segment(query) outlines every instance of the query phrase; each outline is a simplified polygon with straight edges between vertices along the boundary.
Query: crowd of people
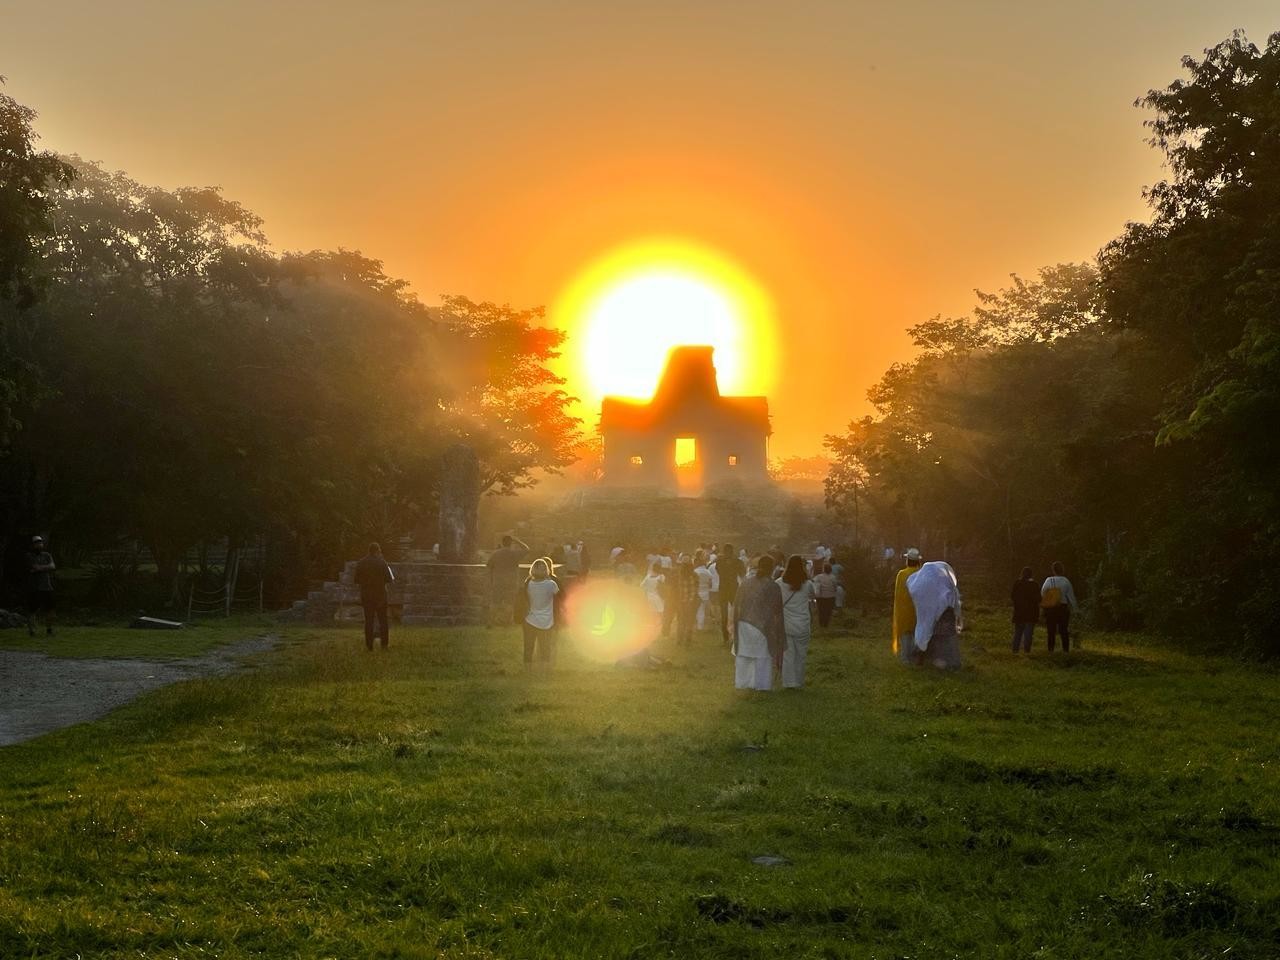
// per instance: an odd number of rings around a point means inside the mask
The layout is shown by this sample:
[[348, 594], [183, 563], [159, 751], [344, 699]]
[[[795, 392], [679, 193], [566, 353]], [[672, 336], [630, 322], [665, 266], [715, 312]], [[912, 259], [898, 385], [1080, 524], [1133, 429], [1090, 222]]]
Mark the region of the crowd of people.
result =
[[[609, 576], [616, 589], [635, 590], [649, 619], [641, 628], [652, 641], [673, 636], [678, 646], [690, 646], [698, 633], [717, 633], [735, 658], [735, 687], [760, 691], [771, 690], [777, 678], [786, 689], [803, 687], [814, 620], [824, 630], [845, 599], [844, 568], [823, 543], [806, 555], [783, 553], [777, 546], [754, 556], [729, 543], [703, 543], [686, 552], [663, 545], [639, 551], [617, 542], [608, 553]], [[557, 631], [566, 625], [566, 597], [590, 577], [593, 565], [583, 537], [537, 553], [510, 534], [488, 556], [491, 625], [507, 621], [507, 611], [522, 628], [525, 666], [550, 669], [555, 659]], [[925, 561], [918, 548], [907, 549], [894, 579], [891, 630], [893, 652], [905, 664], [954, 669], [961, 666], [960, 634], [964, 626], [962, 601], [955, 572], [946, 561]], [[1039, 583], [1027, 566], [1011, 587], [1013, 653], [1031, 653], [1036, 625], [1044, 615], [1048, 652], [1071, 650], [1070, 622], [1079, 603], [1061, 562], [1054, 562], [1049, 576]], [[389, 647], [388, 585], [395, 578], [377, 543], [371, 543], [367, 555], [356, 564], [354, 579], [365, 611], [365, 647]], [[35, 536], [27, 557], [29, 580], [29, 630], [34, 634], [37, 617], [43, 614], [47, 634], [53, 635], [53, 571], [57, 568], [41, 537]], [[652, 665], [657, 662], [646, 646], [628, 661]]]
[[[690, 646], [698, 633], [718, 636], [734, 655], [736, 684], [742, 689], [770, 690], [777, 674], [784, 688], [802, 688], [813, 621], [822, 629], [829, 627], [835, 610], [844, 604], [843, 568], [822, 543], [809, 555], [786, 555], [776, 547], [755, 557], [729, 543], [704, 543], [684, 552], [665, 545], [638, 550], [617, 542], [608, 553], [608, 576], [615, 589], [635, 591], [648, 618], [641, 628], [651, 640], [673, 638], [678, 646]], [[508, 607], [524, 632], [524, 659], [527, 667], [549, 669], [554, 659], [556, 630], [566, 624], [566, 598], [592, 575], [589, 553], [582, 540], [564, 544], [556, 551], [536, 551], [509, 534], [488, 557], [491, 593], [491, 623], [503, 623]], [[651, 665], [662, 663], [646, 648], [625, 658], [625, 663]]]
[[[843, 567], [822, 543], [810, 554], [785, 556], [777, 547], [753, 557], [729, 543], [704, 543], [687, 553], [662, 546], [639, 552], [617, 543], [609, 552], [610, 579], [615, 589], [635, 590], [649, 619], [643, 630], [653, 640], [674, 636], [678, 646], [689, 646], [699, 632], [717, 633], [734, 656], [737, 689], [771, 691], [777, 679], [785, 689], [803, 688], [814, 621], [825, 630], [844, 598]], [[583, 540], [558, 547], [559, 558], [534, 552], [523, 542], [508, 534], [488, 558], [493, 622], [505, 622], [507, 609], [523, 630], [525, 666], [550, 669], [555, 659], [557, 631], [566, 624], [566, 596], [586, 582], [592, 568]], [[918, 548], [907, 549], [894, 580], [891, 631], [893, 652], [904, 664], [954, 670], [961, 666], [960, 635], [964, 627], [963, 606], [955, 571], [946, 561], [925, 561]], [[1038, 584], [1029, 566], [1012, 586], [1013, 653], [1030, 653], [1036, 624], [1044, 616], [1051, 654], [1060, 638], [1063, 652], [1070, 651], [1070, 621], [1078, 599], [1061, 563], [1054, 562], [1051, 575]], [[357, 565], [356, 575], [366, 612], [365, 644], [372, 650], [376, 624], [386, 647], [386, 584], [393, 576], [374, 543], [368, 556]], [[646, 645], [627, 662], [651, 665], [658, 662]]]

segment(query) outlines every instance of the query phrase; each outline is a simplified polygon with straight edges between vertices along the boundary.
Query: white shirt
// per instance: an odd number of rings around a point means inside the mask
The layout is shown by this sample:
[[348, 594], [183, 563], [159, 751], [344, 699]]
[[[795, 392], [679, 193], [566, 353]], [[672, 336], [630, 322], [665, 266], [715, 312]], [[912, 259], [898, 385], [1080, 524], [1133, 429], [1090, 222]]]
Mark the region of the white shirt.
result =
[[694, 572], [698, 579], [698, 594], [700, 599], [704, 600], [708, 599], [712, 588], [713, 577], [710, 571], [704, 564], [695, 568]]
[[800, 638], [807, 637], [811, 631], [811, 616], [809, 602], [816, 597], [812, 581], [808, 580], [804, 581], [799, 590], [794, 590], [779, 577], [776, 581], [780, 586], [783, 598], [783, 619], [785, 632], [792, 637]]
[[526, 586], [529, 602], [529, 611], [524, 621], [537, 629], [545, 630], [554, 628], [554, 598], [559, 591], [557, 583], [551, 577], [543, 580], [530, 580]]
[[662, 574], [656, 575], [649, 574], [642, 580], [641, 585], [651, 609], [655, 612], [660, 613], [664, 612], [665, 607], [663, 599], [659, 591], [660, 585], [665, 582], [665, 578]]

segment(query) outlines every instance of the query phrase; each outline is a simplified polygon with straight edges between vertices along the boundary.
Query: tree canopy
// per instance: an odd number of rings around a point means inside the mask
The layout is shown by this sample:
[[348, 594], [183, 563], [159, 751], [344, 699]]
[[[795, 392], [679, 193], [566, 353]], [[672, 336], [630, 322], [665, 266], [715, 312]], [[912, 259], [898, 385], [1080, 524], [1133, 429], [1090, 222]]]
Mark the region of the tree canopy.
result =
[[926, 321], [911, 330], [918, 352], [913, 361], [893, 365], [868, 394], [876, 411], [826, 441], [835, 463], [827, 481], [828, 503], [841, 512], [860, 514], [865, 538], [916, 544], [934, 554], [950, 549], [1009, 571], [1062, 558], [1088, 580], [1095, 619], [1101, 625], [1147, 623], [1165, 631], [1280, 653], [1280, 617], [1271, 600], [1280, 584], [1275, 417], [1280, 401], [1280, 33], [1260, 49], [1240, 33], [1182, 64], [1187, 75], [1137, 101], [1153, 113], [1151, 142], [1167, 159], [1171, 177], [1148, 190], [1151, 220], [1132, 224], [1101, 251], [1095, 264], [1056, 265], [994, 293], [979, 292], [971, 315]]
[[565, 411], [563, 384], [547, 367], [564, 336], [539, 324], [542, 313], [451, 297], [427, 308], [376, 260], [348, 250], [276, 254], [269, 249], [259, 217], [213, 188], [161, 189], [85, 161], [43, 158], [39, 211], [12, 272], [33, 295], [11, 290], [0, 302], [0, 345], [20, 376], [7, 389], [11, 426], [0, 454], [0, 487], [7, 533], [53, 530], [63, 548], [103, 546], [125, 537], [149, 546], [170, 597], [180, 558], [200, 541], [271, 536], [295, 593], [307, 576], [326, 576], [372, 535], [391, 541], [416, 530], [433, 540], [438, 457], [459, 439], [478, 450], [488, 490], [505, 493], [532, 485], [540, 471], [557, 471], [573, 460], [579, 425]]

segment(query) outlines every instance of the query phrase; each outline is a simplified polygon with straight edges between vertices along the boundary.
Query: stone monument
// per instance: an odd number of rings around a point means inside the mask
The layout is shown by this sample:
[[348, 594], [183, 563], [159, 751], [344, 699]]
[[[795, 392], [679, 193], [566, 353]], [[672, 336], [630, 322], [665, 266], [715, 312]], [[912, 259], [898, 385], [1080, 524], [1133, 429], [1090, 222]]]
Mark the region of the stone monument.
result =
[[480, 473], [477, 455], [471, 447], [460, 443], [448, 447], [441, 459], [439, 494], [439, 526], [440, 560], [445, 563], [470, 563], [475, 560], [477, 537], [477, 517], [480, 494]]

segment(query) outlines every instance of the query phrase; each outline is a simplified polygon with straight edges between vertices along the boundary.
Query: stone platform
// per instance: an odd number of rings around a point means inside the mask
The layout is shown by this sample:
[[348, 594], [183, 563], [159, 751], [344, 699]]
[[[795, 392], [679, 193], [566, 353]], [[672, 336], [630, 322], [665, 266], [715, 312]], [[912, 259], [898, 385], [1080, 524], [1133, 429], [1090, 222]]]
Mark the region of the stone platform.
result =
[[[396, 579], [387, 588], [390, 614], [404, 625], [454, 626], [483, 624], [486, 619], [488, 600], [488, 570], [483, 564], [451, 564], [410, 559], [389, 564]], [[355, 560], [347, 562], [337, 580], [328, 582], [293, 604], [290, 614], [311, 623], [327, 623], [363, 620], [359, 591], [354, 581]]]

